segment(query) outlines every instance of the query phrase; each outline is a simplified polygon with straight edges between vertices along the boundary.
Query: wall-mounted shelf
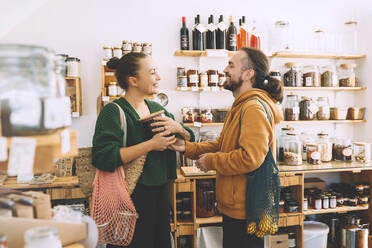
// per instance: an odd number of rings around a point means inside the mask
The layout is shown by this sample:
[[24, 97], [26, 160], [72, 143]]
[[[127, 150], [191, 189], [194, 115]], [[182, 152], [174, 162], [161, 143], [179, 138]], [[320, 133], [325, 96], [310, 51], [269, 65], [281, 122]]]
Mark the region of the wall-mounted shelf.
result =
[[304, 212], [305, 215], [319, 214], [338, 213], [344, 213], [352, 211], [356, 211], [367, 210], [368, 208], [368, 206], [357, 206], [353, 207], [347, 206], [342, 206], [344, 207], [340, 207], [325, 209], [321, 209], [317, 210], [313, 209], [309, 209], [305, 211]]
[[217, 87], [214, 88], [210, 87], [178, 87], [177, 86], [176, 91], [187, 92], [230, 92], [230, 91]]
[[217, 215], [212, 217], [206, 218], [198, 218], [197, 216], [195, 223], [200, 225], [201, 224], [208, 224], [221, 223], [222, 221], [222, 216], [219, 216]]
[[224, 123], [184, 123], [183, 122], [184, 126], [189, 127], [200, 127], [215, 126], [223, 126]]
[[306, 121], [304, 120], [300, 121], [302, 120], [298, 121], [283, 121], [279, 123], [282, 124], [317, 124], [324, 123], [341, 124], [349, 124], [364, 123], [367, 121], [365, 120], [312, 120]]
[[284, 87], [284, 90], [289, 91], [297, 91], [295, 90], [302, 91], [362, 91], [367, 89], [367, 87]]

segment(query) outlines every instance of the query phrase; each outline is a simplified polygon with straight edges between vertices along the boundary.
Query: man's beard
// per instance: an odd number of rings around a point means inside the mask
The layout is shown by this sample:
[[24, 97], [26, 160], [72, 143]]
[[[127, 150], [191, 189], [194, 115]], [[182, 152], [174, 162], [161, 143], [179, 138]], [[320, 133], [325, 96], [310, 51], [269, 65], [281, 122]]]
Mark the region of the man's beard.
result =
[[223, 85], [223, 88], [227, 90], [229, 90], [233, 92], [242, 86], [243, 81], [240, 75], [239, 80], [240, 81], [233, 81], [230, 76], [229, 84], [227, 79], [226, 81], [225, 81]]

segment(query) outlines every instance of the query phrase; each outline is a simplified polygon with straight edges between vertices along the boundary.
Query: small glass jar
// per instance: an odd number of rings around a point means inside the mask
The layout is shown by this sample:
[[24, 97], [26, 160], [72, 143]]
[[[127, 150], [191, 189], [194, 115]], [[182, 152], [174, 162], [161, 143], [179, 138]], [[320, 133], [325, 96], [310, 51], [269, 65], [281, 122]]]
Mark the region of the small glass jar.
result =
[[294, 130], [294, 129], [288, 126], [286, 127], [281, 128], [281, 132], [279, 138], [278, 136], [277, 147], [277, 158], [278, 162], [284, 163], [284, 147], [285, 141], [287, 137], [287, 133], [288, 133]]
[[284, 117], [285, 121], [295, 121], [299, 120], [300, 109], [299, 107], [298, 96], [296, 95], [287, 95], [285, 105], [284, 113]]
[[108, 92], [109, 96], [114, 97], [118, 96], [118, 86], [117, 82], [110, 82], [108, 88]]
[[330, 118], [330, 107], [328, 97], [318, 97], [317, 100], [318, 111], [317, 112], [317, 119], [320, 120], [329, 120]]
[[319, 145], [317, 144], [307, 144], [306, 148], [307, 152], [307, 163], [309, 164], [316, 165], [321, 164], [321, 149]]
[[310, 98], [303, 96], [299, 104], [300, 108], [300, 119], [303, 120], [314, 120], [318, 111], [318, 107], [314, 101]]
[[320, 75], [318, 67], [314, 65], [303, 66], [303, 86], [306, 87], [320, 87], [321, 85]]
[[270, 51], [273, 52], [288, 52], [292, 51], [293, 47], [293, 31], [291, 27], [289, 22], [283, 21], [282, 20], [274, 22], [274, 27], [270, 29], [269, 34], [269, 39]]
[[217, 87], [219, 82], [219, 78], [218, 71], [216, 70], [211, 70], [211, 69], [207, 71], [208, 77], [208, 86], [211, 87]]
[[370, 160], [370, 143], [360, 142], [353, 142], [353, 153], [352, 160], [355, 162], [364, 163], [368, 163]]
[[285, 140], [284, 147], [284, 163], [288, 165], [301, 165], [302, 163], [302, 146], [301, 142], [296, 134], [294, 133], [289, 132], [288, 134], [287, 132], [287, 139]]
[[358, 204], [358, 205], [363, 206], [368, 206], [369, 202], [369, 195], [361, 195], [360, 197], [359, 195]]
[[199, 83], [199, 74], [198, 70], [191, 69], [187, 71], [188, 83], [188, 87], [198, 87]]
[[114, 46], [113, 49], [113, 57], [116, 57], [120, 59], [122, 56], [122, 48], [118, 46]]
[[67, 76], [70, 77], [80, 77], [80, 59], [78, 58], [72, 57], [68, 57], [66, 61], [67, 65]]
[[314, 195], [313, 200], [314, 198], [314, 203], [313, 205], [314, 209], [318, 210], [322, 209], [322, 199], [320, 195]]
[[333, 149], [333, 155], [335, 160], [340, 161], [350, 162], [352, 160], [352, 156], [353, 152], [352, 150], [351, 141], [348, 139], [340, 138], [336, 138], [335, 141]]
[[345, 64], [341, 64], [338, 71], [339, 75], [339, 86], [342, 87], [353, 87], [357, 86], [356, 79], [355, 71], [356, 65], [355, 63], [349, 63]]
[[195, 121], [195, 117], [194, 108], [192, 107], [183, 107], [181, 111], [182, 111], [182, 115], [183, 123], [193, 123]]
[[150, 56], [152, 56], [152, 43], [148, 42], [146, 42], [142, 44], [142, 48], [143, 48], [142, 52], [147, 55]]
[[103, 60], [107, 61], [111, 59], [113, 56], [112, 47], [110, 46], [104, 46], [103, 49]]
[[307, 144], [311, 144], [315, 142], [315, 141], [312, 135], [306, 132], [302, 132], [300, 136], [300, 138], [302, 145], [302, 160], [305, 161], [307, 160], [306, 146]]
[[200, 73], [199, 76], [199, 86], [203, 88], [208, 87], [208, 74], [206, 73]]
[[211, 107], [207, 107], [209, 108], [202, 108], [201, 111], [201, 122], [204, 123], [211, 123], [213, 121], [213, 117], [211, 109]]
[[283, 80], [281, 78], [281, 73], [278, 71], [270, 71], [269, 75], [274, 78], [278, 80], [279, 81]]
[[333, 209], [337, 207], [337, 199], [335, 195], [331, 195], [330, 199], [329, 200], [329, 208], [332, 208]]
[[302, 85], [302, 78], [301, 67], [296, 63], [291, 62], [289, 63], [285, 63], [284, 65], [283, 78], [283, 82], [284, 86], [293, 87], [301, 87]]
[[131, 52], [132, 52], [132, 43], [126, 40], [122, 41], [122, 52], [123, 56]]
[[319, 30], [314, 31], [313, 38], [313, 52], [316, 53], [324, 53], [326, 48], [326, 35], [324, 31], [317, 29]]
[[322, 198], [322, 208], [324, 209], [328, 209], [329, 207], [329, 197], [327, 195], [323, 195]]
[[178, 76], [177, 79], [177, 87], [183, 88], [187, 88], [188, 84], [187, 80], [187, 76]]
[[226, 76], [225, 73], [219, 73], [219, 88], [222, 89], [223, 89], [223, 86], [226, 80]]
[[138, 42], [135, 42], [132, 47], [132, 52], [141, 53], [142, 51], [142, 44]]
[[358, 53], [358, 35], [357, 24], [359, 24], [355, 21], [349, 21], [345, 23], [344, 22], [344, 27], [342, 39], [342, 47], [344, 52], [353, 54]]
[[336, 67], [335, 65], [327, 65], [321, 67], [321, 86], [324, 87], [338, 87], [338, 79]]
[[328, 162], [332, 160], [332, 147], [333, 145], [328, 134], [322, 132], [318, 134], [318, 142], [316, 142], [320, 145], [321, 151], [321, 161], [324, 162]]
[[62, 247], [62, 243], [59, 239], [59, 231], [57, 227], [47, 226], [43, 226], [41, 227], [34, 227], [28, 230], [24, 233], [25, 247], [26, 248], [60, 248]]

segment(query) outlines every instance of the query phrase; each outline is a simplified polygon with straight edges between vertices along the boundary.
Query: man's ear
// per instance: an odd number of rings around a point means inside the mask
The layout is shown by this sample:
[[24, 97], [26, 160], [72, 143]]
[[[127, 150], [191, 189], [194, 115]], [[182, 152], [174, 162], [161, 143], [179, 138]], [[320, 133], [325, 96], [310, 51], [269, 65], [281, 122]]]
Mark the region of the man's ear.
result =
[[254, 79], [255, 71], [252, 69], [247, 69], [249, 70], [245, 70], [243, 73], [242, 77], [243, 81], [252, 81], [253, 77]]
[[128, 79], [128, 84], [133, 87], [138, 87], [138, 85], [136, 77], [132, 76], [129, 76]]

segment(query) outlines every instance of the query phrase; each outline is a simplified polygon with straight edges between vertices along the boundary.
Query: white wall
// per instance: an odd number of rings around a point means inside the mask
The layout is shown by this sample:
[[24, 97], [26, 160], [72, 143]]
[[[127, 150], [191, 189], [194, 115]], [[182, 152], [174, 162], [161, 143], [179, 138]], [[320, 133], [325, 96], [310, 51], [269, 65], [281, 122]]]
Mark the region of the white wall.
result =
[[[96, 98], [100, 94], [101, 80], [100, 67], [102, 46], [120, 44], [121, 40], [144, 41], [151, 41], [153, 45], [153, 57], [159, 68], [162, 79], [161, 84], [161, 91], [168, 94], [170, 102], [167, 108], [178, 116], [181, 106], [197, 105], [198, 97], [192, 93], [181, 93], [174, 91], [176, 84], [176, 66], [196, 67], [198, 62], [195, 58], [174, 57], [173, 52], [179, 48], [179, 30], [181, 23], [181, 16], [186, 16], [188, 25], [192, 26], [194, 15], [200, 14], [204, 24], [209, 14], [219, 15], [223, 14], [226, 20], [229, 15], [237, 16], [246, 15], [249, 20], [257, 20], [258, 28], [263, 36], [263, 48], [267, 47], [267, 31], [269, 26], [278, 19], [285, 19], [290, 21], [296, 32], [296, 44], [304, 43], [303, 36], [304, 30], [313, 30], [318, 27], [327, 30], [336, 30], [342, 28], [344, 22], [351, 19], [360, 21], [360, 42], [362, 50], [367, 54], [367, 60], [359, 62], [359, 76], [368, 87], [369, 73], [372, 62], [372, 35], [370, 30], [372, 3], [363, 0], [349, 1], [330, 1], [324, 0], [304, 1], [284, 0], [256, 1], [248, 0], [244, 1], [232, 0], [227, 2], [207, 0], [203, 1], [190, 0], [186, 1], [131, 1], [109, 0], [104, 1], [92, 0], [71, 0], [57, 1], [33, 0], [33, 4], [39, 9], [31, 8], [27, 10], [24, 6], [27, 1], [13, 1], [11, 6], [7, 0], [0, 0], [1, 5], [9, 8], [0, 8], [0, 16], [7, 21], [7, 25], [0, 25], [0, 42], [25, 43], [42, 45], [50, 47], [59, 53], [66, 53], [80, 58], [83, 87], [83, 107], [84, 115], [80, 118], [73, 121], [73, 128], [79, 131], [79, 146], [90, 146], [96, 118]], [[231, 96], [225, 94], [221, 97], [211, 96], [204, 98], [206, 103], [216, 106], [229, 106], [233, 100]], [[372, 135], [369, 131], [372, 126], [369, 122], [354, 128], [356, 137], [372, 142]], [[357, 101], [364, 105], [369, 106], [367, 117], [371, 116], [371, 109], [372, 88], [365, 93], [361, 93]], [[221, 60], [220, 67], [224, 66], [226, 60]], [[334, 129], [332, 125], [323, 128]]]

